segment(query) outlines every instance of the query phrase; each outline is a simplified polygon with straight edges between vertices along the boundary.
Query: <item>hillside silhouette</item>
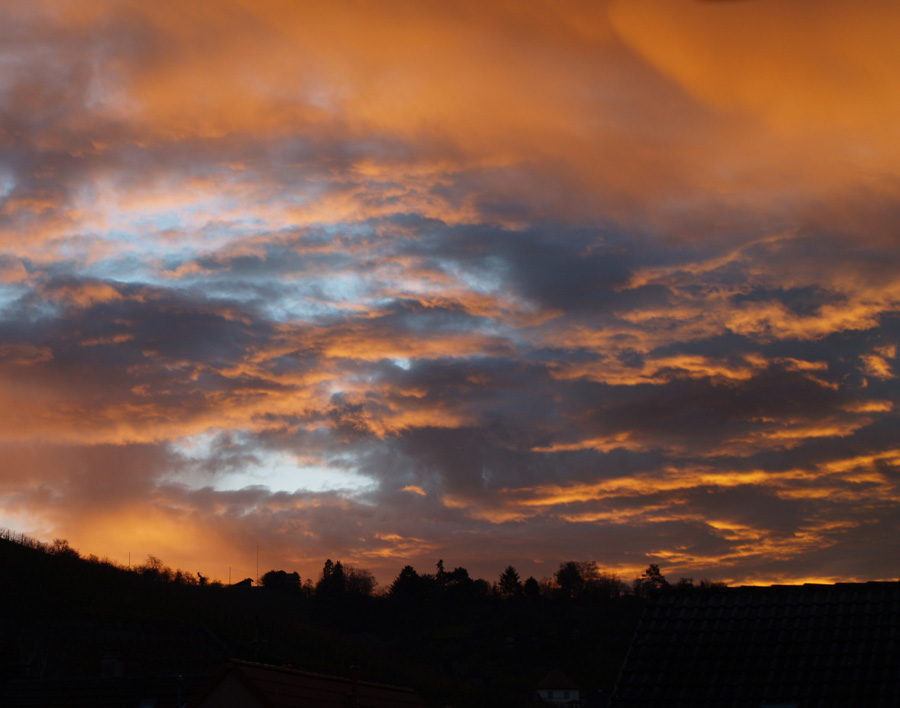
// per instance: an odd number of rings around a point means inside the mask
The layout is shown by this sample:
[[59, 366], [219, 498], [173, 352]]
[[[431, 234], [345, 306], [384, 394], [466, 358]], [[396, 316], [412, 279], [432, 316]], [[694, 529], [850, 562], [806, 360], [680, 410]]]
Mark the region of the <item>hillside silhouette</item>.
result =
[[391, 585], [376, 593], [372, 574], [328, 559], [319, 578], [302, 580], [297, 572], [273, 569], [262, 576], [259, 586], [248, 580], [231, 586], [208, 582], [201, 576], [171, 569], [154, 556], [132, 570], [79, 553], [60, 540], [48, 545], [5, 531], [0, 539], [0, 595], [2, 632], [0, 692], [26, 683], [74, 680], [154, 680], [171, 683], [172, 705], [192, 694], [227, 659], [236, 658], [343, 676], [356, 663], [365, 679], [413, 687], [433, 705], [474, 706], [529, 705], [538, 682], [553, 668], [561, 669], [589, 695], [609, 694], [647, 599], [661, 592], [701, 592], [708, 584], [670, 586], [655, 565], [631, 585], [603, 573], [591, 562], [563, 561], [553, 579], [521, 579], [511, 565], [494, 582], [471, 578], [463, 567], [447, 571], [439, 560], [433, 573], [420, 573], [409, 565], [400, 570]]

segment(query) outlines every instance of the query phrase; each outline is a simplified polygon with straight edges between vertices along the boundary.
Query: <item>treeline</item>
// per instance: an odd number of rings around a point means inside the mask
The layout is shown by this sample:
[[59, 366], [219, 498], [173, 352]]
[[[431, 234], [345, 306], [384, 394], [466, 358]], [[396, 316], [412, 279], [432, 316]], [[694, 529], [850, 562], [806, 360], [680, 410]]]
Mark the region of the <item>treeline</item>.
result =
[[[640, 577], [628, 584], [615, 575], [601, 571], [595, 561], [568, 561], [561, 563], [553, 576], [539, 581], [532, 576], [522, 581], [516, 567], [508, 565], [495, 582], [490, 583], [482, 579], [472, 579], [465, 568], [459, 567], [447, 572], [442, 559], [436, 563], [436, 572], [419, 574], [412, 565], [405, 566], [390, 585], [381, 593], [393, 597], [428, 597], [443, 592], [463, 589], [477, 595], [492, 596], [505, 600], [545, 597], [573, 599], [616, 599], [630, 594], [642, 598], [651, 598], [666, 592], [712, 589], [725, 584], [704, 579], [696, 586], [691, 578], [682, 578], [675, 584], [669, 583], [656, 564], [650, 564]], [[309, 578], [303, 583], [297, 571], [270, 570], [261, 577], [261, 585], [265, 588], [297, 591], [309, 596], [317, 595], [338, 596], [375, 596], [376, 582], [371, 572], [329, 560], [325, 562], [321, 574], [315, 583]]]
[[[630, 594], [642, 598], [651, 598], [666, 592], [714, 589], [725, 584], [704, 579], [695, 585], [692, 578], [681, 578], [675, 584], [669, 583], [657, 564], [650, 564], [641, 576], [628, 583], [614, 574], [603, 572], [595, 561], [563, 561], [552, 577], [538, 580], [532, 576], [523, 581], [514, 565], [508, 565], [494, 582], [472, 578], [463, 566], [447, 571], [442, 560], [437, 560], [435, 573], [418, 573], [411, 564], [404, 567], [389, 586], [377, 592], [378, 583], [370, 571], [327, 559], [317, 579], [308, 578], [303, 580], [297, 571], [269, 570], [260, 577], [258, 584], [267, 589], [296, 592], [309, 597], [318, 596], [327, 598], [388, 596], [408, 598], [415, 596], [428, 597], [443, 592], [466, 591], [474, 595], [495, 597], [506, 600], [543, 597], [574, 599], [616, 599]], [[44, 543], [9, 529], [0, 528], [0, 540], [5, 540], [58, 557], [77, 559], [130, 572], [150, 580], [185, 585], [225, 587], [220, 581], [211, 581], [199, 572], [193, 573], [171, 568], [154, 555], [148, 555], [144, 562], [128, 567], [94, 555], [83, 556], [64, 539], [55, 539], [50, 543]], [[250, 586], [257, 584], [250, 577], [235, 585]]]
[[199, 572], [195, 574], [169, 567], [160, 559], [153, 555], [148, 555], [144, 562], [133, 566], [126, 566], [115, 562], [107, 558], [100, 558], [94, 554], [84, 555], [70, 545], [66, 539], [55, 539], [49, 543], [45, 543], [18, 532], [5, 528], [0, 528], [0, 541], [8, 541], [24, 548], [40, 552], [47, 555], [65, 559], [82, 561], [92, 565], [134, 574], [152, 580], [183, 585], [191, 585], [204, 586], [208, 584], [218, 587], [223, 587], [222, 583], [215, 581], [209, 583], [208, 579]]
[[[316, 577], [302, 578], [296, 571], [271, 569], [260, 578], [259, 588], [250, 578], [227, 587], [196, 573], [173, 569], [154, 556], [131, 568], [92, 556], [83, 557], [62, 538], [47, 544], [0, 529], [0, 556], [0, 620], [9, 630], [0, 652], [10, 658], [0, 670], [0, 680], [33, 675], [36, 656], [47, 656], [47, 673], [66, 674], [60, 657], [87, 656], [85, 628], [134, 633], [128, 652], [147, 644], [149, 635], [161, 633], [160, 642], [173, 647], [188, 628], [216, 638], [215, 647], [228, 647], [228, 655], [344, 676], [353, 663], [362, 665], [365, 679], [416, 687], [436, 705], [471, 706], [516, 706], [529, 704], [535, 686], [552, 668], [559, 668], [591, 695], [610, 691], [646, 601], [659, 593], [700, 592], [716, 586], [712, 583], [668, 582], [658, 567], [651, 564], [639, 578], [627, 583], [590, 561], [566, 561], [548, 578], [522, 577], [511, 564], [492, 581], [472, 577], [464, 567], [448, 568], [439, 560], [431, 572], [422, 572], [407, 564], [388, 585], [379, 588], [372, 573], [337, 560], [327, 560]], [[144, 669], [162, 672], [181, 659], [173, 650], [162, 654], [149, 650], [138, 662]], [[74, 622], [79, 626], [80, 652], [62, 651], [52, 643]], [[213, 670], [222, 657], [189, 655], [182, 662]], [[33, 640], [37, 635], [48, 638], [36, 655]], [[97, 655], [109, 649], [97, 639]]]

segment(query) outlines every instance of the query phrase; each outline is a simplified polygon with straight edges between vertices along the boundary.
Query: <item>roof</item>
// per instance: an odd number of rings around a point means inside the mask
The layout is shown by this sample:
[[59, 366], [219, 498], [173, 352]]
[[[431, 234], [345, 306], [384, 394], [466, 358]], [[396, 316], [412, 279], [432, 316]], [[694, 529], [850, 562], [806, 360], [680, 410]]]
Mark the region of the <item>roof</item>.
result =
[[790, 705], [800, 708], [857, 705], [900, 706], [900, 582], [871, 582], [816, 585], [726, 588], [704, 592], [677, 593], [662, 597], [646, 611], [639, 625], [615, 689], [611, 705], [620, 708], [636, 708], [640, 706], [702, 707]]
[[[200, 706], [205, 698], [212, 695], [216, 687], [228, 677], [237, 679], [253, 696], [260, 705], [269, 708], [326, 708], [332, 706], [348, 707], [348, 698], [352, 692], [351, 679], [307, 672], [285, 667], [279, 667], [237, 660], [232, 660], [222, 668], [187, 705]], [[356, 705], [360, 708], [425, 708], [425, 704], [412, 689], [392, 686], [365, 681], [358, 681], [358, 701]]]

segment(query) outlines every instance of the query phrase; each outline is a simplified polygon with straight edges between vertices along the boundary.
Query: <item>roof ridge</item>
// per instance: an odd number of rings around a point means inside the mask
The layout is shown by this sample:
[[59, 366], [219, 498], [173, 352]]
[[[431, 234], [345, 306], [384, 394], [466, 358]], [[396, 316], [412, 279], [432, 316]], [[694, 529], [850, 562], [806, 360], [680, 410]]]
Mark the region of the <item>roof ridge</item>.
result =
[[[235, 666], [241, 666], [280, 672], [309, 677], [341, 681], [349, 684], [353, 680], [349, 677], [322, 673], [297, 668], [290, 666], [282, 666], [240, 659], [230, 659], [229, 663]], [[360, 679], [357, 684], [373, 687], [382, 688], [386, 688], [398, 691], [403, 691], [411, 693], [416, 693], [412, 688]]]

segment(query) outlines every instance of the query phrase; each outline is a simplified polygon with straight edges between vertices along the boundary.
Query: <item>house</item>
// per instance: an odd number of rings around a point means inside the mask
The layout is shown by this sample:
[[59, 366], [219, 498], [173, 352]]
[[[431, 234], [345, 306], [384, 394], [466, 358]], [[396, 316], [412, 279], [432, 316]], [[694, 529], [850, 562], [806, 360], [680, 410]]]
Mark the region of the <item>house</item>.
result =
[[559, 669], [552, 669], [536, 687], [537, 695], [543, 703], [554, 706], [581, 706], [582, 698], [579, 688]]
[[644, 613], [613, 693], [611, 704], [614, 708], [667, 707], [817, 708], [859, 706], [870, 708], [900, 706], [900, 581], [817, 585], [725, 588], [663, 595]]
[[352, 678], [333, 677], [284, 667], [273, 666], [232, 659], [187, 703], [189, 708], [420, 708], [427, 706], [413, 690], [358, 680], [358, 669], [354, 669]]

